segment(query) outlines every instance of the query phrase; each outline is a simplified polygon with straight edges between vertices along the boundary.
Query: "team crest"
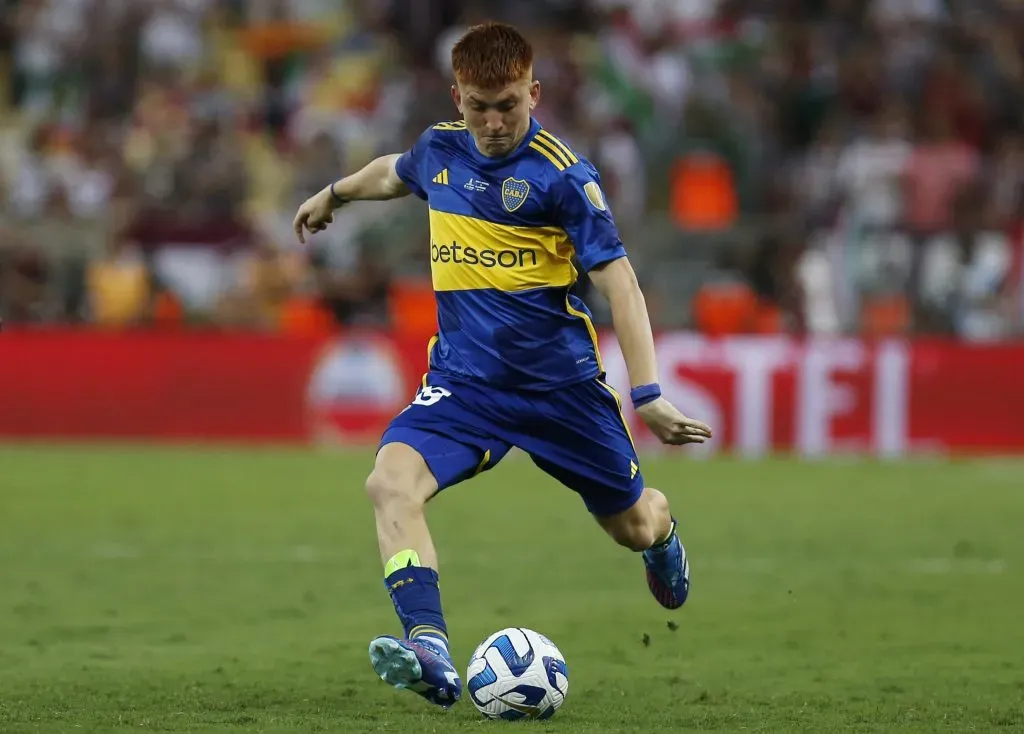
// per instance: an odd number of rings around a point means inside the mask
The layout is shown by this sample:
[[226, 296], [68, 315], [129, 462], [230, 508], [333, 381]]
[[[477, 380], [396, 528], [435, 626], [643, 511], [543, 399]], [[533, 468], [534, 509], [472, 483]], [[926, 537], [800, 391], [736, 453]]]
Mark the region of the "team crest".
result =
[[513, 212], [520, 208], [525, 202], [528, 196], [530, 189], [530, 185], [524, 180], [516, 179], [511, 177], [504, 180], [502, 184], [501, 195], [503, 205], [508, 212]]

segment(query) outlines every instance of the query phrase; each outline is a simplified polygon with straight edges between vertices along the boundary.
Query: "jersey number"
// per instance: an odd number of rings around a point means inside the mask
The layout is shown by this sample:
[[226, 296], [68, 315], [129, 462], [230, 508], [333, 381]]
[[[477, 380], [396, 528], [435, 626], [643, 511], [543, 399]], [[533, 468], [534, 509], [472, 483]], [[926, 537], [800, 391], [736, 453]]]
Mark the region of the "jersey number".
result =
[[452, 392], [442, 387], [428, 386], [424, 386], [418, 391], [413, 403], [415, 405], [427, 406], [434, 405], [443, 398], [451, 396]]

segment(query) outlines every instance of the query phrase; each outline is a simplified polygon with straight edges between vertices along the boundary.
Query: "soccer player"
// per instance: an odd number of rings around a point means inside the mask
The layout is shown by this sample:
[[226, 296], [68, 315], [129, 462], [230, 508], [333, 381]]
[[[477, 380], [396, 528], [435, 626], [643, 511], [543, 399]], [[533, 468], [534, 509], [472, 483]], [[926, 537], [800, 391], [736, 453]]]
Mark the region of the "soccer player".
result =
[[352, 201], [392, 199], [412, 193], [428, 202], [431, 268], [440, 330], [428, 345], [429, 369], [414, 399], [386, 428], [366, 488], [373, 505], [386, 586], [404, 630], [404, 637], [380, 636], [369, 644], [372, 668], [387, 684], [408, 689], [447, 709], [459, 698], [463, 686], [450, 657], [438, 583], [438, 560], [424, 516], [424, 504], [442, 490], [494, 467], [514, 445], [526, 452], [540, 469], [579, 494], [594, 518], [617, 543], [642, 554], [650, 593], [667, 609], [681, 607], [689, 593], [688, 561], [665, 495], [644, 485], [638, 458], [615, 391], [606, 384], [594, 326], [585, 304], [569, 292], [576, 278], [573, 256], [610, 303], [614, 327], [630, 375], [632, 404], [651, 431], [665, 444], [701, 443], [712, 436], [709, 426], [685, 417], [660, 394], [651, 326], [643, 297], [603, 195], [596, 168], [531, 118], [540, 96], [540, 83], [532, 78], [532, 47], [514, 27], [489, 22], [472, 28], [456, 43], [451, 54], [455, 78], [452, 95], [463, 120], [432, 125], [406, 153], [379, 157], [354, 174], [333, 183], [303, 203], [293, 222], [299, 240], [333, 222], [333, 210]]

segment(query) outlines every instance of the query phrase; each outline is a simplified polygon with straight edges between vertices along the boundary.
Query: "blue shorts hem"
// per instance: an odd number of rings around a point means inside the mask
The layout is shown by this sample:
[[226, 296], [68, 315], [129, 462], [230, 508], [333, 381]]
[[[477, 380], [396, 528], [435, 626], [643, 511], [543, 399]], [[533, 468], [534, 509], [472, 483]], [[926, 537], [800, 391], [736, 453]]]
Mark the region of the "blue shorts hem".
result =
[[437, 489], [435, 494], [472, 476], [481, 462], [483, 454], [472, 447], [436, 433], [420, 429], [397, 426], [386, 430], [378, 444], [377, 453], [389, 443], [401, 443], [410, 447], [421, 456], [437, 484]]
[[596, 517], [607, 517], [619, 514], [630, 509], [638, 502], [642, 495], [644, 488], [642, 483], [627, 493], [616, 491], [608, 501], [595, 500], [591, 493], [581, 494], [589, 512]]

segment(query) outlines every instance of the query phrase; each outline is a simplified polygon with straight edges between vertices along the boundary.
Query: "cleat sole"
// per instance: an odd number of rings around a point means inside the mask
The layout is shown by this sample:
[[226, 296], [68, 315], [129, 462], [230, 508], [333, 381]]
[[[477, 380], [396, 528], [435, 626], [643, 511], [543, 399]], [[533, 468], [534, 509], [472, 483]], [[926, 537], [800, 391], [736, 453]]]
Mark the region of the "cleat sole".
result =
[[397, 640], [386, 638], [377, 638], [370, 643], [369, 654], [372, 667], [379, 677], [385, 682], [397, 688], [407, 688], [421, 680], [422, 676], [421, 664], [414, 653], [400, 645]]

